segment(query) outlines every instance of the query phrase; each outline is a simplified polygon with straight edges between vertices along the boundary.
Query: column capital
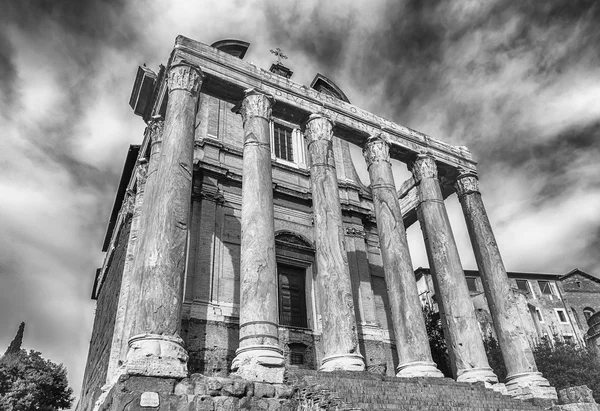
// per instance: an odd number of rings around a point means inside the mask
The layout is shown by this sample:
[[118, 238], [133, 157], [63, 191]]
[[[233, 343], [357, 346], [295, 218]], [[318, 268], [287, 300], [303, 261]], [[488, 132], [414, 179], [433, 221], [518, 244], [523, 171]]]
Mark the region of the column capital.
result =
[[466, 195], [480, 192], [479, 187], [479, 182], [477, 173], [472, 171], [461, 171], [461, 172], [456, 179], [454, 186], [459, 197], [462, 197]]
[[389, 149], [390, 143], [384, 134], [380, 134], [369, 137], [363, 148], [363, 155], [369, 168], [373, 163], [382, 161], [390, 163]]
[[158, 141], [162, 141], [162, 137], [164, 126], [164, 121], [162, 117], [156, 115], [148, 124], [148, 132], [150, 135], [150, 140], [151, 144]]
[[309, 143], [316, 140], [323, 140], [332, 141], [333, 135], [333, 128], [334, 124], [330, 117], [324, 114], [320, 113], [311, 114], [305, 124], [306, 134], [309, 139]]
[[251, 117], [261, 117], [268, 121], [271, 119], [272, 107], [274, 103], [274, 98], [272, 95], [255, 88], [245, 89], [243, 100], [232, 110], [241, 115], [244, 123]]
[[411, 165], [411, 171], [415, 179], [418, 183], [424, 178], [438, 178], [438, 173], [437, 166], [435, 162], [435, 158], [429, 153], [420, 153]]
[[138, 160], [135, 170], [136, 180], [136, 189], [138, 193], [143, 192], [145, 187], [146, 180], [148, 171], [148, 162], [146, 158], [142, 158]]
[[184, 90], [189, 92], [194, 95], [198, 93], [202, 80], [203, 74], [199, 67], [196, 67], [186, 63], [180, 63], [170, 67], [167, 78], [167, 84], [169, 93], [176, 90]]

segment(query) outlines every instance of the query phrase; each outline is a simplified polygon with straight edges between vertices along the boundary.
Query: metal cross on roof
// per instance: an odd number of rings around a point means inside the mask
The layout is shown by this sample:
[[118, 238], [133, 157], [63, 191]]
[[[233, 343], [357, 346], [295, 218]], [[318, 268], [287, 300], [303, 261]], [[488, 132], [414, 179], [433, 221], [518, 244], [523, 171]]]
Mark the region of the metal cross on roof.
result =
[[277, 64], [281, 64], [281, 59], [286, 59], [288, 58], [282, 51], [278, 46], [275, 50], [271, 49], [270, 52], [277, 56]]

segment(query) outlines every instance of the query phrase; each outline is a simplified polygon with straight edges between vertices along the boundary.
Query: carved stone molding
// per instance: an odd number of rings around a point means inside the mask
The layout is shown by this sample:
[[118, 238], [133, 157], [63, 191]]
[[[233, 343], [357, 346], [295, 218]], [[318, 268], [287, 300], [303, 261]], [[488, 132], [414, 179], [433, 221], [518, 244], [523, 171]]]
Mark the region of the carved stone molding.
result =
[[312, 141], [321, 140], [332, 141], [333, 135], [333, 123], [331, 119], [327, 116], [323, 114], [311, 114], [306, 124], [306, 134], [309, 141], [309, 145]]
[[134, 213], [135, 205], [135, 193], [132, 193], [134, 192], [128, 190], [123, 201], [122, 208], [122, 212], [126, 215], [131, 215]]
[[469, 171], [460, 174], [457, 178], [454, 186], [459, 197], [466, 195], [480, 192], [479, 187], [479, 183], [477, 174]]
[[269, 121], [271, 120], [272, 107], [274, 100], [273, 96], [255, 88], [246, 90], [244, 94], [244, 98], [241, 103], [238, 112], [242, 117], [244, 124], [250, 117], [261, 117]]
[[366, 235], [365, 231], [359, 228], [351, 227], [347, 227], [345, 231], [347, 236], [362, 238], [364, 238], [367, 236]]
[[164, 122], [162, 118], [156, 118], [149, 122], [148, 126], [150, 137], [151, 144], [152, 143], [158, 142], [162, 141], [162, 138], [164, 126]]
[[437, 178], [438, 174], [437, 166], [435, 162], [435, 158], [431, 154], [426, 153], [422, 154], [419, 154], [414, 162], [412, 163], [411, 170], [416, 181], [419, 182], [424, 178]]
[[144, 191], [148, 170], [148, 162], [145, 158], [141, 158], [138, 162], [135, 169], [136, 177], [136, 188], [138, 192]]
[[369, 138], [365, 144], [363, 151], [363, 155], [368, 167], [372, 164], [376, 162], [382, 162], [380, 161], [390, 162], [389, 149], [390, 145], [386, 138], [382, 135], [378, 135]]
[[184, 90], [196, 95], [199, 89], [202, 81], [202, 75], [201, 71], [198, 67], [194, 67], [187, 64], [178, 64], [171, 67], [168, 74], [167, 83], [169, 92], [176, 90]]

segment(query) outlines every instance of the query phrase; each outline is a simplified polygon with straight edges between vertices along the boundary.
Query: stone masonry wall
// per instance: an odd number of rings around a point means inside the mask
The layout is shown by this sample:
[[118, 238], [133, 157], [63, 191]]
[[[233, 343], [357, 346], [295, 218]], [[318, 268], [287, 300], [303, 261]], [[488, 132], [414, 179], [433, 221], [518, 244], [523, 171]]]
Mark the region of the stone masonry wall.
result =
[[576, 324], [580, 329], [583, 335], [587, 332], [589, 327], [585, 318], [583, 309], [590, 307], [596, 312], [600, 311], [600, 283], [578, 274], [575, 274], [558, 283], [563, 293], [564, 300], [570, 315], [574, 317]]
[[85, 410], [90, 409], [92, 405], [100, 394], [100, 389], [105, 383], [117, 307], [131, 224], [131, 219], [129, 216], [119, 232], [118, 239], [106, 272], [106, 276], [100, 290], [97, 300], [95, 316], [85, 373], [78, 409]]

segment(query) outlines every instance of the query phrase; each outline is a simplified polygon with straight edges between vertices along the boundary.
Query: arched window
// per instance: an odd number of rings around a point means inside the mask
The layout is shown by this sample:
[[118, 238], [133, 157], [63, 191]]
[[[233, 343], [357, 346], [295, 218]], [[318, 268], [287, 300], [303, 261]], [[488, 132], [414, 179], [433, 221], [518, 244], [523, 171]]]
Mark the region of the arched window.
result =
[[595, 313], [595, 310], [589, 307], [585, 307], [583, 311], [586, 321], [588, 321], [591, 316]]

